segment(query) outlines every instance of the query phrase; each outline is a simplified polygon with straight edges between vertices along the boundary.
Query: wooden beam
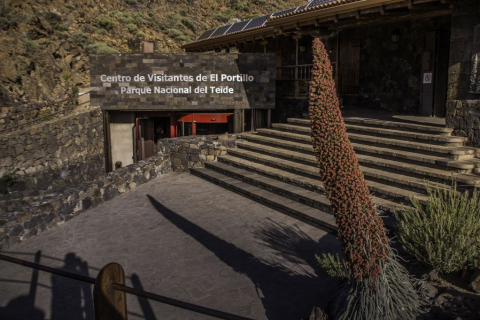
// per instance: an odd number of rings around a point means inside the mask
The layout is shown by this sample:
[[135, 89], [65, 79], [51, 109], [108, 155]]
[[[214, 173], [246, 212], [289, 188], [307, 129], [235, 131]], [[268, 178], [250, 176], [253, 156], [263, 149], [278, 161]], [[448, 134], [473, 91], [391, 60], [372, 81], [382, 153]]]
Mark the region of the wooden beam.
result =
[[422, 19], [434, 17], [439, 16], [449, 15], [452, 13], [452, 9], [447, 5], [441, 5], [441, 9], [437, 7], [437, 10], [433, 10], [430, 8], [419, 9], [415, 9], [411, 11], [406, 11], [401, 13], [385, 15], [380, 15], [376, 18], [357, 20], [344, 21], [330, 27], [330, 29], [335, 30], [340, 30], [353, 28], [365, 26], [370, 25], [377, 25], [381, 24], [394, 23], [402, 21], [418, 19]]
[[385, 7], [386, 6], [382, 5], [380, 7], [380, 13], [381, 15], [385, 15]]

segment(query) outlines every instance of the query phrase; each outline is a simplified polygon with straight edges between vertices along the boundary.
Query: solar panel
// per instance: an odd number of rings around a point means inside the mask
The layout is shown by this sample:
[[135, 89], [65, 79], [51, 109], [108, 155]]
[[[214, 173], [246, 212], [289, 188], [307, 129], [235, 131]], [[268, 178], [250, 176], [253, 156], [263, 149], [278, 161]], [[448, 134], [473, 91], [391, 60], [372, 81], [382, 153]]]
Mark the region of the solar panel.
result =
[[209, 38], [222, 35], [230, 28], [231, 24], [229, 25], [222, 26], [218, 28], [213, 32]]
[[248, 25], [244, 30], [252, 29], [253, 28], [263, 26], [270, 16], [271, 15], [265, 15], [265, 16], [254, 18], [251, 21]]
[[215, 29], [211, 29], [204, 32], [203, 32], [197, 40], [197, 41], [209, 38], [211, 35], [216, 29], [215, 27]]
[[334, 1], [336, 0], [313, 0], [313, 2], [312, 0], [308, 6], [309, 8], [317, 6], [323, 4], [329, 3]]
[[297, 7], [292, 8], [287, 9], [277, 12], [273, 13], [272, 16], [278, 16], [289, 13], [295, 11]]
[[246, 20], [244, 21], [238, 22], [232, 25], [232, 27], [224, 34], [229, 34], [235, 32], [241, 31], [250, 20]]

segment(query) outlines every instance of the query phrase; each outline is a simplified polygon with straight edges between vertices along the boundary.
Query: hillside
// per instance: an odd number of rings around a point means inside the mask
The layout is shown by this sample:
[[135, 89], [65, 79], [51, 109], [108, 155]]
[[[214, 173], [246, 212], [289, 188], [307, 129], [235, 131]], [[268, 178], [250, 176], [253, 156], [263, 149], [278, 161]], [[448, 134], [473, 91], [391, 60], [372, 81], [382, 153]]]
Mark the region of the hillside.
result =
[[26, 102], [33, 103], [56, 101], [77, 93], [78, 89], [89, 85], [89, 74], [88, 53], [138, 52], [141, 40], [148, 40], [155, 43], [156, 52], [180, 52], [182, 44], [192, 41], [206, 29], [226, 23], [276, 11], [304, 3], [305, 0], [281, 0], [277, 1], [263, 0], [106, 0], [102, 1], [88, 0], [2, 0], [0, 4], [0, 101], [2, 115], [22, 110], [18, 106]]

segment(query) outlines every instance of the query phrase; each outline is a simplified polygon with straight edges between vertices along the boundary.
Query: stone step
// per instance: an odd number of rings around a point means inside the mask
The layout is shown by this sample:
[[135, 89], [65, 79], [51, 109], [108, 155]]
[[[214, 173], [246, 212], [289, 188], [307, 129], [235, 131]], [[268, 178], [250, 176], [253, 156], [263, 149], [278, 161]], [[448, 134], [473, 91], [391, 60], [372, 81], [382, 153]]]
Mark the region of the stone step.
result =
[[[405, 122], [390, 121], [358, 117], [344, 117], [345, 124], [346, 123], [367, 125], [371, 127], [382, 127], [389, 128], [397, 130], [402, 130], [412, 132], [435, 134], [446, 136], [450, 136], [454, 129], [438, 126], [422, 125]], [[286, 122], [293, 124], [307, 126], [311, 125], [309, 119], [303, 119], [289, 118]]]
[[[324, 193], [325, 191], [323, 184], [319, 178], [311, 177], [298, 174], [290, 170], [285, 170], [260, 163], [251, 161], [247, 159], [237, 157], [229, 155], [218, 157], [219, 163], [223, 163], [250, 171], [285, 182], [289, 184], [295, 185], [311, 191]], [[372, 199], [378, 209], [384, 212], [393, 212], [399, 210], [405, 211], [410, 209], [410, 207], [406, 205], [376, 196], [372, 196]]]
[[205, 179], [225, 188], [250, 198], [262, 204], [291, 216], [299, 220], [324, 230], [331, 233], [336, 233], [338, 229], [336, 225], [334, 215], [324, 212], [293, 200], [285, 198], [285, 197], [250, 184], [207, 168], [191, 168], [190, 172], [197, 176]]
[[[456, 174], [449, 172], [399, 162], [390, 160], [357, 154], [357, 159], [361, 166], [361, 169], [366, 179], [380, 180], [388, 184], [392, 184], [402, 187], [413, 188], [422, 193], [426, 193], [426, 180], [431, 187], [450, 188], [452, 177], [458, 178], [457, 182], [461, 187], [464, 185], [470, 186], [475, 185], [480, 185], [480, 177], [475, 177], [471, 175]], [[278, 148], [250, 142], [238, 142], [237, 146], [242, 149], [298, 162], [299, 161], [311, 165], [316, 168], [317, 160], [313, 154], [307, 154]], [[436, 180], [441, 180], [439, 184]], [[390, 171], [385, 171], [385, 168]], [[434, 181], [428, 181], [429, 179]]]
[[[368, 155], [361, 154], [357, 154], [357, 158], [366, 177], [370, 177], [392, 182], [399, 184], [408, 183], [408, 186], [423, 190], [425, 189], [425, 180], [433, 180], [429, 185], [436, 186], [435, 180], [450, 185], [453, 176], [460, 186], [463, 185], [471, 186], [480, 185], [480, 177], [451, 172], [408, 163], [403, 163], [398, 161], [380, 158]], [[282, 149], [274, 146], [268, 146], [261, 144], [249, 142], [238, 142], [237, 146], [242, 148], [261, 153], [292, 160], [298, 160], [316, 166], [316, 158], [313, 153], [309, 154]], [[403, 174], [411, 175], [406, 178]], [[383, 169], [391, 171], [381, 171]], [[443, 185], [438, 186], [443, 187]]]
[[[417, 197], [422, 203], [426, 203], [427, 196], [417, 191], [409, 190], [392, 185], [384, 184], [374, 181], [370, 181], [370, 179], [379, 179], [379, 177], [383, 177], [385, 182], [394, 182], [405, 187], [412, 187], [418, 184], [420, 182], [412, 177], [406, 177], [401, 175], [390, 173], [387, 175], [383, 174], [380, 170], [362, 167], [365, 177], [368, 178], [367, 184], [372, 192], [394, 198], [400, 199], [405, 202], [409, 201], [410, 197]], [[298, 174], [305, 175], [319, 179], [318, 169], [314, 166], [295, 162], [268, 155], [236, 148], [234, 149], [229, 149], [228, 153], [233, 156], [240, 157], [255, 162], [291, 171]]]
[[[354, 124], [346, 123], [348, 134], [354, 133], [378, 137], [381, 137], [399, 140], [405, 140], [413, 142], [431, 143], [432, 144], [453, 147], [462, 147], [467, 140], [465, 137], [445, 136], [397, 130], [382, 128], [371, 127]], [[271, 125], [273, 129], [305, 134], [310, 136], [311, 131], [310, 127], [287, 124], [276, 123]]]
[[[398, 150], [390, 148], [367, 145], [356, 143], [352, 143], [354, 150], [359, 153], [374, 155], [380, 158], [383, 157], [389, 159], [398, 159], [398, 161], [402, 161], [413, 162], [424, 166], [435, 167], [439, 169], [454, 170], [465, 170], [461, 172], [467, 173], [480, 171], [480, 160], [472, 157], [471, 159], [463, 160], [456, 160], [444, 157], [433, 156], [420, 153]], [[272, 138], [256, 134], [243, 134], [242, 136], [245, 140], [263, 144], [275, 146], [279, 148], [288, 149], [306, 153], [313, 154], [313, 150], [312, 146], [308, 144], [298, 143], [281, 139]]]
[[[475, 150], [467, 147], [448, 147], [423, 143], [399, 140], [365, 135], [348, 133], [348, 135], [351, 142], [390, 148], [398, 149], [413, 152], [420, 152], [426, 154], [442, 157], [443, 156], [447, 156], [453, 159], [460, 160], [467, 158], [470, 159], [475, 156]], [[257, 129], [257, 132], [262, 135], [276, 138], [289, 140], [307, 144], [311, 144], [311, 139], [309, 135], [281, 131], [269, 129]]]
[[204, 167], [216, 171], [234, 178], [256, 186], [298, 202], [328, 213], [332, 213], [330, 202], [324, 194], [308, 190], [304, 188], [262, 175], [256, 173], [252, 171], [248, 171], [222, 162], [206, 162]]

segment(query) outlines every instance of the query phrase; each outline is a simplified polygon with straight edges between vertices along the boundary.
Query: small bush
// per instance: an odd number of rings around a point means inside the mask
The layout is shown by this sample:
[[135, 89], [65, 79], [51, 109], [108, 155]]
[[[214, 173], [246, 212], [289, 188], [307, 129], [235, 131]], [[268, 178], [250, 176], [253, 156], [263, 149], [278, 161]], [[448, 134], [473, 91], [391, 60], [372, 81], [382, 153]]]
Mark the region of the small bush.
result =
[[34, 49], [36, 49], [38, 47], [38, 43], [33, 40], [29, 38], [25, 37], [24, 39], [23, 37], [23, 41], [27, 47]]
[[7, 30], [11, 27], [15, 25], [15, 23], [7, 18], [8, 17], [0, 17], [0, 30], [6, 31]]
[[182, 24], [188, 28], [193, 31], [195, 30], [195, 25], [193, 19], [192, 19], [188, 17], [182, 17], [181, 20]]
[[397, 213], [396, 217], [399, 222], [395, 229], [406, 251], [412, 254], [420, 261], [430, 266], [441, 273], [448, 273], [463, 270], [469, 267], [480, 267], [480, 191], [476, 189], [471, 196], [466, 192], [462, 194], [456, 191], [456, 186], [451, 189], [444, 190], [428, 188], [429, 202], [424, 206], [416, 199], [412, 199], [412, 203], [415, 209], [408, 212]]
[[98, 28], [94, 30], [94, 32], [95, 34], [106, 35], [108, 34], [108, 31], [104, 29]]
[[175, 39], [181, 42], [188, 43], [192, 42], [192, 40], [189, 36], [185, 35], [183, 35], [178, 37]]
[[135, 5], [137, 2], [137, 0], [126, 0], [126, 3], [130, 5]]
[[[76, 45], [81, 48], [85, 48], [88, 45], [93, 43], [93, 41], [89, 36], [84, 33], [80, 31], [78, 31], [69, 36], [68, 40]], [[103, 30], [105, 29], [101, 29], [99, 30]]]
[[130, 33], [135, 34], [138, 30], [138, 26], [135, 24], [127, 24], [126, 26]]
[[137, 21], [136, 20], [132, 12], [126, 11], [118, 11], [113, 14], [116, 19], [120, 22], [124, 24], [133, 24]]
[[96, 42], [98, 43], [91, 44], [85, 47], [85, 52], [88, 54], [104, 54], [119, 53], [119, 51], [115, 49], [110, 47], [106, 44], [102, 42]]
[[168, 29], [167, 28], [166, 33], [169, 37], [176, 39], [174, 38], [180, 38], [178, 37], [184, 36], [183, 32], [179, 30], [175, 29]]
[[219, 22], [223, 22], [223, 23], [227, 22], [232, 19], [237, 17], [237, 13], [236, 11], [231, 9], [228, 9], [224, 11], [216, 14], [214, 17], [214, 19], [218, 20]]
[[329, 253], [322, 253], [321, 256], [317, 255], [316, 256], [317, 261], [321, 272], [333, 278], [345, 279], [349, 279], [351, 276], [351, 272], [346, 263], [345, 260], [340, 257], [339, 254], [334, 255]]
[[95, 20], [95, 25], [100, 28], [107, 30], [113, 29], [114, 25], [113, 19], [106, 15], [99, 15]]
[[135, 39], [145, 39], [147, 38], [147, 34], [146, 34], [142, 31], [141, 30], [139, 31], [135, 34]]

